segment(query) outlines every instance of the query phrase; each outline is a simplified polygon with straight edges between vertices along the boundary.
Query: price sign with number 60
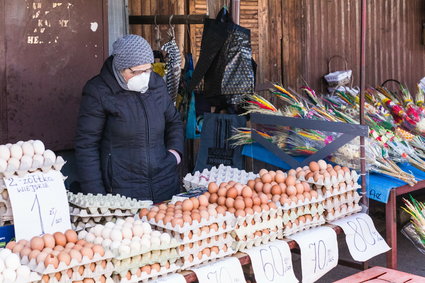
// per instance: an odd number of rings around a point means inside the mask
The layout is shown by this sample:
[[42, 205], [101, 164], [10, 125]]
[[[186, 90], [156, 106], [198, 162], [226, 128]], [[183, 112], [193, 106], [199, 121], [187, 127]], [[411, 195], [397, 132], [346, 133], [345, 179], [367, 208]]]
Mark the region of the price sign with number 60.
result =
[[290, 238], [296, 241], [300, 247], [301, 255], [302, 277], [302, 282], [314, 282], [336, 266], [338, 262], [338, 246], [336, 233], [332, 228], [326, 227], [320, 227], [312, 229], [289, 236]]
[[346, 240], [350, 253], [354, 260], [362, 262], [366, 261], [375, 256], [388, 251], [390, 248], [382, 237], [377, 231], [371, 218], [366, 214], [362, 213], [358, 213], [342, 219], [332, 222], [333, 225], [336, 225], [341, 227], [346, 235]]
[[198, 268], [194, 268], [193, 270], [197, 276], [199, 283], [244, 283], [246, 282], [240, 262], [236, 257], [230, 257]]
[[291, 252], [288, 244], [284, 241], [274, 241], [274, 242], [259, 246], [245, 251], [250, 257], [255, 277], [256, 282], [260, 283], [285, 282], [290, 283], [295, 282], [299, 282], [295, 276], [293, 269]]

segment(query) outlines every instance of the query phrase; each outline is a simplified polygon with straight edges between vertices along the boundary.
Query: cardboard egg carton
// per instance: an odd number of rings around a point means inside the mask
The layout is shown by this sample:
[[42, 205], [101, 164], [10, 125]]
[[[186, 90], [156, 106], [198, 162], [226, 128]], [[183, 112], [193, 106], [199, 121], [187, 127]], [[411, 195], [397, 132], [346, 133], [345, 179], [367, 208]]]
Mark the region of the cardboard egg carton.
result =
[[350, 206], [346, 208], [339, 209], [335, 209], [334, 213], [326, 213], [326, 220], [327, 222], [331, 222], [336, 220], [350, 215], [356, 213], [360, 212], [362, 209], [362, 207], [357, 203], [352, 206]]
[[[357, 183], [355, 183], [354, 186], [348, 185], [346, 187], [332, 188], [334, 187], [327, 188], [323, 195], [327, 198], [338, 195], [343, 194], [350, 191], [354, 191], [362, 187]], [[331, 188], [332, 190], [332, 191], [330, 190]]]
[[246, 223], [246, 227], [244, 223], [236, 228], [231, 233], [233, 237], [237, 237], [241, 238], [244, 236], [253, 234], [257, 231], [261, 231], [266, 229], [270, 230], [277, 229], [282, 229], [282, 225], [283, 221], [281, 216], [278, 217], [269, 219], [270, 220], [254, 223], [256, 224]]
[[283, 231], [283, 236], [288, 236], [293, 234], [304, 230], [311, 229], [311, 228], [323, 225], [326, 221], [324, 215], [320, 215], [319, 218], [319, 219], [308, 220], [304, 223], [299, 223], [298, 225], [294, 223], [293, 223], [291, 228], [285, 227]]
[[61, 275], [59, 281], [56, 277], [57, 273], [49, 274], [48, 275], [49, 278], [48, 283], [64, 283], [78, 281], [82, 281], [86, 278], [90, 278], [95, 280], [95, 281], [99, 280], [101, 276], [110, 277], [114, 270], [114, 266], [111, 261], [107, 261], [104, 265], [100, 263], [93, 263], [75, 267], [61, 271], [60, 274]]
[[70, 205], [70, 215], [72, 216], [76, 216], [82, 218], [93, 217], [91, 218], [102, 217], [118, 216], [119, 217], [132, 216], [136, 213], [132, 213], [133, 209], [117, 209], [95, 208], [91, 208], [93, 209], [85, 208], [81, 208]]
[[188, 243], [183, 245], [180, 245], [178, 249], [178, 253], [180, 257], [184, 257], [190, 255], [190, 254], [195, 255], [206, 248], [210, 248], [218, 245], [216, 244], [220, 242], [220, 245], [227, 244], [229, 247], [233, 241], [233, 240], [232, 236], [228, 233], [226, 233], [221, 235], [216, 235], [219, 237], [212, 237], [202, 240], [197, 241], [192, 243]]
[[221, 225], [219, 224], [225, 223], [229, 226], [234, 226], [236, 220], [235, 215], [227, 211], [224, 216], [219, 214], [215, 217], [210, 216], [208, 220], [203, 218], [199, 223], [197, 220], [193, 220], [192, 224], [187, 223], [187, 222], [183, 224], [183, 227], [178, 226], [174, 226], [170, 223], [163, 223], [163, 221], [156, 222], [155, 219], [148, 220], [146, 216], [142, 216], [142, 221], [146, 221], [152, 225], [155, 226], [182, 234], [204, 226], [208, 226], [215, 223]]
[[164, 250], [157, 250], [142, 254], [129, 258], [121, 260], [113, 259], [113, 262], [115, 267], [114, 272], [119, 274], [130, 270], [135, 268], [139, 268], [146, 265], [150, 265], [155, 263], [159, 263], [160, 265], [164, 265], [168, 262], [171, 264], [176, 263], [181, 257], [178, 252], [177, 247], [172, 249]]
[[151, 273], [141, 272], [139, 268], [137, 268], [130, 270], [131, 277], [127, 279], [127, 272], [122, 272], [121, 274], [117, 274], [113, 276], [114, 282], [117, 283], [129, 283], [142, 282], [147, 283], [149, 279], [156, 279], [161, 276], [171, 273], [176, 272], [180, 267], [174, 263], [175, 264], [170, 264], [169, 268], [164, 267], [166, 266], [161, 266], [161, 267], [160, 271], [153, 270]]
[[55, 162], [52, 164], [46, 164], [46, 163], [41, 166], [33, 167], [32, 166], [26, 170], [22, 170], [18, 168], [9, 168], [6, 170], [2, 172], [0, 172], [0, 178], [9, 178], [13, 176], [23, 177], [24, 176], [30, 173], [38, 172], [40, 171], [46, 173], [50, 171], [51, 170], [60, 171], [62, 168], [66, 163], [66, 161], [64, 161], [62, 157], [58, 156], [57, 155]]
[[322, 202], [325, 200], [325, 196], [321, 190], [317, 190], [318, 196], [310, 199], [299, 200], [296, 202], [292, 202], [289, 204], [285, 204], [283, 205], [279, 202], [275, 202], [275, 203], [279, 208], [280, 206], [283, 211], [286, 211], [300, 207], [309, 205]]
[[92, 263], [100, 263], [104, 260], [108, 260], [113, 258], [113, 254], [109, 251], [105, 249], [105, 253], [103, 257], [96, 253], [91, 260], [85, 256], [83, 256], [82, 261], [78, 262], [76, 259], [72, 259], [69, 266], [62, 262], [61, 261], [56, 269], [54, 266], [50, 265], [46, 267], [44, 262], [37, 263], [35, 258], [30, 260], [27, 256], [21, 257], [21, 264], [26, 265], [33, 271], [43, 275], [48, 274], [60, 272], [74, 267], [82, 266], [88, 266]]
[[86, 223], [78, 221], [75, 222], [71, 221], [71, 229], [77, 232], [88, 229], [87, 230], [93, 227], [97, 224], [103, 223], [101, 222], [97, 223], [95, 222], [91, 219], [90, 221]]
[[104, 214], [108, 211], [113, 210], [130, 210], [131, 214], [136, 214], [138, 210], [142, 208], [146, 208], [150, 207], [154, 203], [151, 201], [139, 201], [135, 199], [119, 195], [119, 194], [114, 195], [110, 194], [105, 195], [99, 194], [94, 195], [90, 193], [86, 195], [81, 193], [75, 194], [68, 191], [67, 193], [68, 197], [68, 201], [75, 206], [86, 209], [92, 214], [98, 213], [99, 214]]
[[328, 188], [336, 184], [338, 184], [342, 182], [348, 182], [352, 181], [355, 183], [358, 181], [359, 177], [358, 173], [354, 170], [349, 171], [351, 172], [346, 172], [343, 174], [338, 174], [338, 176], [333, 176], [323, 179], [319, 181], [314, 181], [313, 177], [311, 177], [307, 180], [306, 180], [304, 175], [300, 176], [299, 179], [300, 181], [304, 181], [310, 184], [314, 184], [318, 187], [323, 187]]
[[275, 209], [263, 210], [260, 212], [254, 212], [254, 214], [249, 214], [245, 216], [242, 217], [240, 216], [236, 218], [236, 224], [234, 225], [242, 225], [244, 222], [251, 223], [252, 221], [261, 223], [271, 218], [276, 218], [282, 215], [282, 211], [279, 207]]
[[274, 231], [276, 232], [271, 232], [268, 234], [263, 234], [262, 236], [258, 237], [253, 237], [246, 240], [238, 241], [234, 241], [232, 245], [232, 248], [236, 251], [241, 251], [255, 247], [273, 241], [277, 239], [279, 234], [278, 231]]
[[205, 254], [200, 258], [199, 259], [197, 255], [191, 255], [185, 256], [182, 260], [182, 264], [180, 268], [180, 270], [184, 270], [186, 269], [200, 266], [202, 264], [214, 262], [218, 259], [222, 258], [229, 255], [236, 253], [236, 251], [230, 246], [227, 247], [227, 251], [223, 251], [223, 246], [222, 244], [219, 248], [219, 253], [211, 252], [210, 257]]
[[288, 222], [296, 220], [299, 216], [308, 215], [306, 214], [317, 215], [321, 215], [324, 213], [325, 209], [324, 205], [320, 203], [316, 203], [309, 206], [301, 207], [300, 207], [295, 210], [285, 211], [282, 217], [283, 223], [285, 226]]
[[[70, 278], [69, 277], [65, 272], [65, 274], [61, 273], [61, 277], [60, 280], [57, 280], [56, 276], [55, 278], [55, 275], [50, 276], [48, 282], [46, 283], [69, 283], [77, 281], [82, 281], [87, 278], [75, 279], [76, 280], [74, 280]], [[104, 275], [106, 274], [95, 277], [88, 277], [88, 278], [93, 279], [95, 283], [104, 283], [102, 282], [109, 283], [114, 283], [113, 279], [110, 276], [112, 275]], [[102, 277], [105, 277], [104, 281], [101, 280]], [[43, 283], [46, 281], [42, 281]]]
[[355, 191], [352, 192], [354, 193], [348, 193], [335, 196], [329, 198], [324, 202], [324, 206], [326, 210], [330, 210], [336, 208], [337, 208], [344, 204], [349, 204], [354, 203], [356, 204], [360, 202], [361, 196]]
[[218, 229], [216, 232], [215, 230], [203, 231], [199, 228], [183, 233], [172, 232], [173, 236], [178, 239], [180, 239], [180, 245], [190, 244], [191, 243], [209, 238], [210, 238], [229, 233], [234, 230], [235, 225], [228, 225], [224, 221], [224, 223], [218, 225]]
[[170, 239], [172, 240], [169, 244], [151, 245], [150, 247], [146, 248], [147, 247], [142, 247], [138, 250], [133, 250], [128, 254], [123, 254], [119, 253], [119, 251], [116, 252], [112, 251], [116, 260], [122, 260], [134, 257], [135, 256], [155, 251], [162, 251], [172, 253], [179, 245], [179, 244], [176, 239], [172, 238]]
[[247, 172], [244, 170], [240, 170], [229, 166], [225, 166], [221, 164], [218, 168], [214, 166], [209, 170], [205, 169], [201, 172], [197, 171], [193, 174], [188, 173], [183, 179], [183, 183], [186, 190], [190, 190], [198, 188], [206, 188], [210, 182], [215, 182], [219, 184], [223, 182], [227, 182], [232, 181], [238, 182], [242, 184], [246, 184], [248, 180], [252, 180], [260, 176], [252, 172]]

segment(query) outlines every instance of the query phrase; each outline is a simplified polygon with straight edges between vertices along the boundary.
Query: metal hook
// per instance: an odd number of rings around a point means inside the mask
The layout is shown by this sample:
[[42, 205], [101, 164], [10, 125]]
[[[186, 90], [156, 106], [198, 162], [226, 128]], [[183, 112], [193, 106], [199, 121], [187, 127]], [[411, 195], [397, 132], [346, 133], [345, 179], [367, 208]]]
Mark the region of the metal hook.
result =
[[173, 14], [172, 14], [169, 19], [169, 24], [170, 28], [169, 32], [170, 30], [170, 37], [174, 38], [175, 37], [175, 33], [174, 28], [176, 26], [172, 25], [172, 20], [174, 16]]
[[158, 49], [160, 49], [161, 45], [161, 36], [159, 27], [157, 23], [157, 15], [155, 15], [154, 20], [155, 28], [154, 26], [156, 34], [155, 35], [155, 39], [157, 46]]

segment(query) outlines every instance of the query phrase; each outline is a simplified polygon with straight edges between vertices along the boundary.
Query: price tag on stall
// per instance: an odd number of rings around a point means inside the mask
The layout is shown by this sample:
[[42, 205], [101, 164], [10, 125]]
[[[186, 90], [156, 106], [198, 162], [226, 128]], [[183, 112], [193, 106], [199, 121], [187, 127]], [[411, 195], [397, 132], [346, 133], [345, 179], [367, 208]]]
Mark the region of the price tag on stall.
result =
[[259, 283], [275, 283], [285, 282], [290, 283], [295, 282], [299, 282], [295, 276], [293, 269], [291, 252], [288, 244], [284, 241], [273, 241], [273, 242], [244, 251], [250, 257], [255, 277], [255, 281]]
[[46, 233], [63, 232], [71, 227], [68, 201], [62, 175], [59, 171], [50, 170], [47, 174], [42, 172], [28, 174], [23, 177], [14, 176], [10, 178], [4, 178], [12, 206], [16, 240], [24, 239], [28, 240], [35, 236], [38, 236]]
[[197, 276], [199, 283], [244, 283], [246, 282], [240, 262], [236, 257], [231, 257], [197, 268], [192, 269]]
[[346, 235], [346, 240], [350, 253], [354, 260], [362, 262], [366, 261], [375, 256], [390, 250], [390, 248], [376, 229], [372, 220], [369, 215], [362, 213], [358, 213], [332, 222], [331, 224], [336, 225], [341, 227]]
[[183, 275], [182, 275], [178, 273], [174, 273], [163, 277], [162, 276], [156, 279], [157, 280], [151, 280], [147, 282], [151, 283], [185, 283], [187, 282]]
[[291, 235], [290, 238], [296, 241], [300, 247], [301, 255], [302, 279], [302, 283], [314, 282], [336, 266], [338, 262], [338, 245], [336, 232], [331, 228], [323, 226]]

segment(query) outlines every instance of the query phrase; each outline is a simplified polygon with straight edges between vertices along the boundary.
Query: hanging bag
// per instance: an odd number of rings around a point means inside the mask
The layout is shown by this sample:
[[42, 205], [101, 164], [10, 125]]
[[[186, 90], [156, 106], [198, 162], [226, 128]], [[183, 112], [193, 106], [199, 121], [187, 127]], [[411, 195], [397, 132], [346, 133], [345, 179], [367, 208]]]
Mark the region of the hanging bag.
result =
[[[348, 70], [348, 64], [347, 60], [343, 57], [338, 55], [335, 55], [330, 58], [328, 62], [328, 74], [324, 76], [325, 79], [329, 86], [334, 87], [341, 86], [345, 86], [351, 83], [352, 81], [352, 70]], [[345, 67], [345, 70], [333, 71], [331, 71], [331, 62], [338, 58], [343, 59]]]

